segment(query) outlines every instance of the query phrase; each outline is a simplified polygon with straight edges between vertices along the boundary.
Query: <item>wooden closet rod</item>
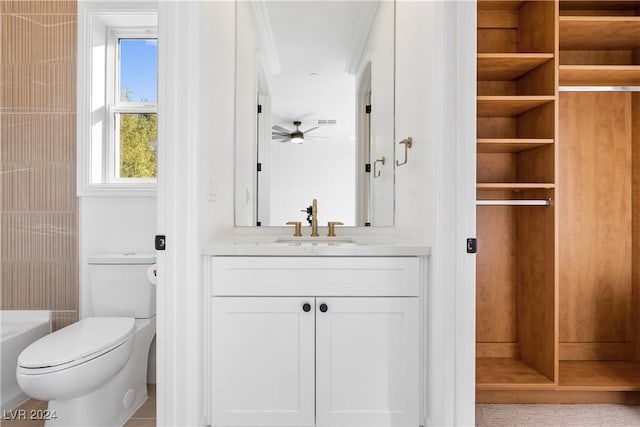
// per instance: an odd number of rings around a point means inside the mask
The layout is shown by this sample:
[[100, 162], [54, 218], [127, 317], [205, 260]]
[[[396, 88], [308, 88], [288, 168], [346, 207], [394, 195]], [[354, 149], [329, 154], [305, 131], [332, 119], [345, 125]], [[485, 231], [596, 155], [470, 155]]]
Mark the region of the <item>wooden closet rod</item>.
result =
[[516, 200], [476, 200], [476, 205], [479, 206], [551, 206], [551, 199], [540, 200], [536, 199], [532, 200], [522, 199], [518, 199]]

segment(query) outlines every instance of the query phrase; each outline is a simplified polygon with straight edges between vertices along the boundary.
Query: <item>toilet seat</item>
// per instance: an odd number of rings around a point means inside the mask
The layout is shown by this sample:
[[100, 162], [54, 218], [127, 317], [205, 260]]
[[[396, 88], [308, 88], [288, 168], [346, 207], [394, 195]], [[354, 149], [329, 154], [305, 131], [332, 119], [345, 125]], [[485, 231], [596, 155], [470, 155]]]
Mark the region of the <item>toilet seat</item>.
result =
[[87, 318], [44, 337], [27, 347], [20, 355], [18, 359], [18, 370], [21, 374], [34, 375], [49, 373], [66, 369], [81, 364], [105, 354], [119, 347], [132, 337], [135, 330], [135, 319], [126, 317], [94, 317]]

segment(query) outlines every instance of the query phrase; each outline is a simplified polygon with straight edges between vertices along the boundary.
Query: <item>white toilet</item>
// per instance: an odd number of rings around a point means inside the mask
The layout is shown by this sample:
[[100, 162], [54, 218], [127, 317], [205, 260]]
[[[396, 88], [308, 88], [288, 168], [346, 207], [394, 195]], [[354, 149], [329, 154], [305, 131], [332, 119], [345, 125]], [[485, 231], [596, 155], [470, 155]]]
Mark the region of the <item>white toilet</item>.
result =
[[89, 259], [92, 299], [93, 317], [87, 318], [44, 337], [27, 347], [18, 357], [17, 376], [18, 383], [26, 394], [36, 399], [49, 401], [47, 426], [121, 426], [147, 400], [147, 365], [149, 348], [156, 331], [155, 287], [148, 276], [148, 269], [154, 269], [155, 257], [152, 253], [93, 256]]

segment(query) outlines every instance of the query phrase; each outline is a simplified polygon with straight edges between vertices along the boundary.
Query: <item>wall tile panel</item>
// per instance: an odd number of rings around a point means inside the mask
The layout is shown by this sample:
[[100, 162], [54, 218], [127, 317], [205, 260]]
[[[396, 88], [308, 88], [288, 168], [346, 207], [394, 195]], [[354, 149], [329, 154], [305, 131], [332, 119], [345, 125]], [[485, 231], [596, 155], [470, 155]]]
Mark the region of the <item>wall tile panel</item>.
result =
[[75, 169], [76, 161], [76, 125], [75, 114], [1, 114], [0, 119], [0, 161], [10, 163], [27, 163], [43, 161], [59, 163], [63, 162], [72, 165]]
[[77, 201], [75, 190], [75, 167], [67, 163], [53, 163], [36, 162], [24, 164], [17, 164], [5, 163], [2, 167], [3, 180], [2, 187], [3, 208], [4, 212], [31, 212], [36, 211], [75, 212]]
[[10, 213], [2, 212], [1, 217], [1, 226], [3, 230], [2, 248], [3, 262], [19, 261], [24, 262], [60, 261], [71, 261], [77, 259], [77, 213]]
[[2, 32], [3, 48], [0, 55], [2, 65], [57, 63], [65, 63], [74, 64], [76, 53], [76, 27], [77, 23], [75, 15], [33, 15], [3, 14], [0, 18], [0, 28]]
[[77, 5], [76, 1], [62, 0], [0, 0], [0, 13], [44, 14], [71, 14], [75, 15], [77, 12]]
[[3, 63], [0, 69], [3, 85], [0, 100], [0, 112], [9, 113], [24, 113], [39, 112], [62, 113], [74, 113], [76, 97], [75, 91], [76, 69], [74, 63], [28, 64], [9, 65]]
[[38, 309], [61, 310], [75, 310], [78, 304], [77, 282], [78, 270], [75, 262], [5, 262], [2, 271], [4, 285], [2, 289], [2, 309]]
[[78, 320], [78, 203], [76, 195], [76, 125], [75, 120], [76, 84], [76, 1], [52, 0], [0, 0], [0, 283], [1, 309], [54, 309], [53, 322], [56, 330]]

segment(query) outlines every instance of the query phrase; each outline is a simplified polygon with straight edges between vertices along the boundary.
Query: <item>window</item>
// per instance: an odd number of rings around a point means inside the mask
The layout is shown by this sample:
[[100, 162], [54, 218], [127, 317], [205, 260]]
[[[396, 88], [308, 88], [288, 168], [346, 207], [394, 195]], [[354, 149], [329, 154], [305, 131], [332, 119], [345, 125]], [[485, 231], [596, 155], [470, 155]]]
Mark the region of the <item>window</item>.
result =
[[109, 112], [108, 161], [108, 182], [154, 182], [157, 175], [157, 38], [150, 29], [140, 31], [117, 29], [111, 29], [108, 49], [112, 54], [108, 65], [112, 70], [108, 87]]
[[78, 134], [78, 192], [80, 196], [93, 195], [97, 196], [120, 195], [154, 195], [157, 175], [158, 99], [157, 87], [158, 77], [157, 4], [150, 2], [103, 2], [83, 1], [78, 3], [78, 101], [77, 106]]

